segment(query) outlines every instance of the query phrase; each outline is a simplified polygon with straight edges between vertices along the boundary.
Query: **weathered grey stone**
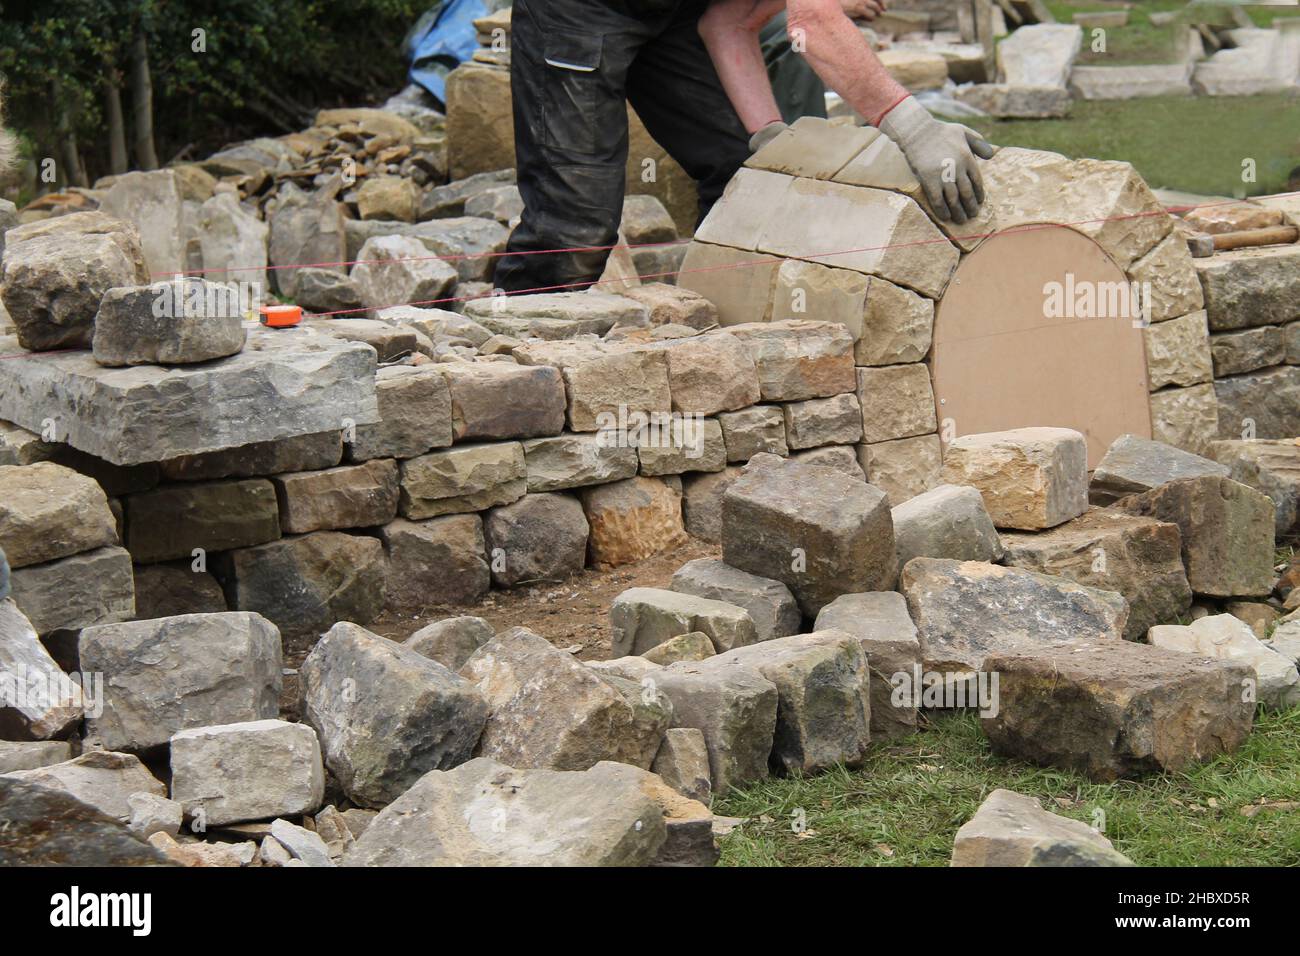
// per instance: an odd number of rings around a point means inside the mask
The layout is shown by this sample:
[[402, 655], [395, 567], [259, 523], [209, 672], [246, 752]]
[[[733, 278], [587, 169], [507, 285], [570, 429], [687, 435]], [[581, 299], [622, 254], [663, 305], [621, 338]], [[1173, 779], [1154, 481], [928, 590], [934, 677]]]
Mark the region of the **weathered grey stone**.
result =
[[788, 448], [798, 450], [833, 444], [852, 444], [861, 440], [863, 433], [863, 417], [857, 396], [848, 393], [833, 397], [782, 405]]
[[385, 551], [378, 540], [339, 532], [323, 531], [223, 553], [215, 558], [212, 566], [226, 593], [228, 606], [246, 611], [256, 611], [275, 624], [286, 637], [297, 638], [319, 634], [341, 619], [366, 624], [378, 617], [385, 604]]
[[616, 324], [636, 326], [648, 324], [648, 310], [641, 304], [625, 297], [606, 293], [587, 291], [498, 296], [466, 302], [465, 315], [496, 333], [524, 337], [535, 337], [548, 340], [569, 338], [585, 333], [603, 335]]
[[1071, 102], [1070, 91], [1060, 85], [1017, 85], [1002, 83], [979, 83], [957, 89], [955, 96], [958, 102], [999, 118], [1060, 118], [1068, 115]]
[[375, 237], [399, 236], [418, 240], [425, 248], [425, 256], [457, 257], [451, 262], [463, 283], [490, 279], [496, 258], [493, 254], [504, 250], [509, 231], [499, 223], [478, 217], [455, 217], [416, 223], [407, 223], [391, 220], [347, 220], [344, 225], [348, 260], [361, 259], [360, 251], [366, 242]]
[[632, 477], [637, 474], [638, 456], [636, 447], [621, 441], [620, 433], [612, 431], [590, 434], [563, 434], [555, 437], [526, 440], [523, 445], [528, 490], [531, 494], [612, 482]]
[[1121, 594], [1129, 604], [1129, 617], [1123, 633], [1127, 640], [1141, 640], [1151, 626], [1175, 620], [1189, 610], [1193, 596], [1182, 562], [1180, 533], [1174, 524], [1094, 508], [1082, 516], [1047, 531], [1035, 533], [1011, 533], [1004, 535], [1005, 564], [1071, 580], [1080, 584]]
[[1146, 638], [1150, 645], [1214, 660], [1237, 661], [1247, 664], [1254, 672], [1256, 680], [1254, 696], [1259, 703], [1275, 709], [1285, 709], [1300, 703], [1300, 676], [1295, 663], [1269, 645], [1261, 642], [1247, 623], [1230, 614], [1207, 615], [1192, 622], [1190, 626], [1167, 624], [1152, 627]]
[[1150, 396], [1152, 435], [1155, 440], [1198, 455], [1203, 455], [1211, 442], [1219, 435], [1219, 407], [1214, 386], [1208, 383], [1187, 388], [1173, 388], [1165, 389]]
[[13, 600], [29, 619], [39, 634], [46, 635], [59, 630], [74, 630], [95, 625], [130, 620], [135, 613], [131, 558], [128, 552], [119, 547], [105, 547], [42, 564], [14, 570], [11, 581]]
[[417, 238], [398, 235], [381, 235], [367, 240], [356, 255], [357, 262], [349, 274], [362, 302], [372, 314], [386, 308], [407, 304], [430, 305], [448, 298], [459, 279], [458, 271], [451, 265], [430, 255], [427, 247]]
[[759, 374], [752, 353], [752, 347], [727, 330], [703, 335], [676, 339], [644, 348], [652, 354], [666, 354], [672, 409], [677, 412], [707, 415], [744, 408], [757, 402], [760, 396]]
[[900, 504], [941, 483], [941, 444], [937, 433], [897, 440], [857, 445], [857, 458], [868, 482], [884, 491], [892, 504]]
[[1028, 530], [1049, 528], [1082, 514], [1087, 508], [1087, 452], [1084, 436], [1076, 431], [1060, 428], [1022, 428], [1008, 431], [961, 436], [948, 443], [943, 464], [943, 477], [948, 483], [973, 486], [979, 490], [995, 526]]
[[450, 670], [413, 650], [345, 622], [333, 626], [315, 646], [300, 669], [304, 719], [318, 734], [326, 765], [355, 804], [372, 807], [392, 802], [430, 770], [449, 769], [469, 758], [490, 711], [481, 694]]
[[517, 501], [526, 491], [526, 468], [523, 448], [517, 441], [466, 445], [432, 453], [401, 462], [401, 512], [404, 517], [415, 519], [480, 510]]
[[640, 474], [658, 476], [698, 471], [715, 472], [725, 468], [727, 457], [725, 442], [720, 424], [717, 420], [684, 417], [673, 419], [663, 426], [653, 424], [639, 434], [637, 450]]
[[1300, 446], [1293, 440], [1255, 440], [1251, 441], [1217, 441], [1211, 445], [1210, 454], [1218, 463], [1226, 467], [1231, 478], [1266, 494], [1273, 500], [1276, 512], [1275, 535], [1279, 540], [1300, 529]]
[[785, 457], [789, 450], [786, 437], [784, 413], [779, 406], [757, 405], [740, 411], [719, 414], [718, 418], [723, 435], [728, 463], [745, 462], [759, 453], [770, 453]]
[[264, 478], [232, 481], [198, 482], [167, 486], [125, 498], [127, 548], [137, 562], [146, 563], [193, 557], [194, 549], [216, 552], [262, 544], [280, 538], [281, 523], [275, 487]]
[[1065, 579], [1016, 568], [1005, 568], [985, 563], [915, 557], [904, 569], [900, 586], [917, 629], [926, 671], [948, 672], [987, 670], [986, 657], [1003, 653], [1034, 652], [1053, 645], [1122, 640], [1129, 608], [1121, 594], [1084, 586]]
[[451, 397], [453, 436], [456, 441], [469, 440], [527, 438], [559, 434], [564, 427], [565, 390], [558, 370], [545, 366], [531, 367], [499, 362], [450, 363], [442, 370], [447, 379]]
[[857, 458], [856, 449], [852, 446], [826, 446], [790, 454], [791, 459], [805, 464], [831, 468], [857, 480], [865, 481], [865, 474]]
[[470, 175], [431, 189], [422, 198], [422, 218], [436, 219], [462, 216], [466, 202], [483, 192], [515, 181], [515, 170], [511, 168]]
[[144, 841], [156, 833], [164, 833], [173, 837], [177, 835], [184, 821], [183, 807], [179, 802], [148, 792], [139, 792], [130, 795], [127, 800], [132, 812], [128, 826], [131, 832]]
[[999, 561], [1003, 553], [1002, 544], [978, 490], [972, 487], [945, 484], [916, 496], [893, 508], [891, 512], [900, 568], [915, 557], [945, 558], [962, 561]]
[[692, 632], [701, 632], [708, 635], [718, 653], [756, 642], [757, 638], [754, 622], [744, 608], [722, 601], [698, 596], [692, 593], [636, 586], [618, 595], [610, 605], [611, 639], [611, 658], [644, 653], [673, 637]]
[[794, 594], [805, 615], [813, 615], [840, 594], [892, 588], [898, 571], [893, 532], [886, 495], [872, 486], [829, 469], [766, 457], [752, 461], [742, 476], [727, 489], [723, 501], [722, 530], [723, 559], [728, 565], [785, 583]]
[[138, 621], [196, 613], [218, 613], [226, 610], [225, 598], [220, 585], [207, 570], [194, 570], [191, 562], [178, 562], [174, 564], [139, 565], [134, 568], [135, 617]]
[[[69, 679], [39, 641], [36, 630], [11, 599], [2, 599], [0, 603], [0, 733], [6, 739], [35, 741], [64, 736], [76, 727], [82, 716], [83, 699], [80, 687]], [[10, 770], [29, 769], [25, 766], [13, 766]]]
[[329, 268], [306, 267], [298, 269], [296, 303], [307, 311], [318, 314], [343, 315], [365, 315], [368, 311], [362, 300], [360, 291], [355, 282], [350, 276]]
[[862, 410], [863, 440], [872, 443], [932, 433], [938, 428], [934, 398], [927, 365], [917, 364], [857, 369], [857, 397]]
[[1146, 348], [1149, 388], [1153, 391], [1169, 385], [1190, 386], [1210, 381], [1216, 373], [1212, 357], [1204, 310], [1150, 325], [1143, 329]]
[[179, 178], [173, 169], [162, 169], [145, 172], [135, 171], [115, 176], [112, 186], [103, 195], [100, 207], [105, 214], [132, 222], [139, 229], [146, 265], [154, 275], [180, 272], [186, 266], [183, 200]]
[[1071, 67], [1083, 41], [1083, 29], [1076, 24], [1037, 23], [1021, 27], [1000, 42], [997, 48], [997, 63], [999, 74], [1007, 83], [1015, 85], [1042, 85], [1065, 87]]
[[832, 396], [853, 391], [856, 384], [853, 366], [853, 339], [846, 328], [831, 322], [781, 321], [732, 325], [725, 332], [740, 338], [748, 349], [757, 369], [762, 399], [766, 401], [795, 401]]
[[708, 751], [712, 792], [717, 798], [734, 786], [763, 779], [768, 776], [777, 718], [778, 694], [775, 685], [752, 669], [734, 667], [706, 668], [707, 662], [683, 662], [659, 669], [648, 677], [652, 687], [668, 696], [673, 706], [673, 727], [697, 729], [703, 733]]
[[[167, 858], [134, 835], [118, 820], [62, 789], [57, 789], [0, 775], [0, 812], [7, 824], [0, 846], [0, 866], [158, 866], [167, 864]], [[57, 828], [50, 827], [53, 820], [58, 822]]]
[[378, 419], [374, 395], [375, 353], [371, 348], [298, 329], [250, 330], [244, 350], [236, 355], [193, 366], [141, 366], [113, 370], [99, 366], [87, 352], [21, 355], [0, 363], [0, 417], [40, 433], [46, 418], [58, 423], [59, 437], [79, 449], [119, 465], [132, 465], [340, 429], [346, 419], [356, 424], [370, 424]]
[[792, 593], [783, 583], [738, 570], [717, 559], [697, 559], [684, 564], [672, 577], [671, 590], [729, 604], [745, 609], [754, 624], [756, 641], [765, 641], [798, 633], [801, 625], [800, 611]]
[[738, 467], [728, 467], [719, 472], [687, 475], [683, 479], [682, 505], [685, 529], [691, 536], [716, 544], [721, 543], [721, 516], [722, 498], [726, 490], [744, 471]]
[[1198, 594], [1222, 597], [1265, 595], [1271, 591], [1275, 517], [1273, 502], [1266, 495], [1228, 478], [1210, 476], [1175, 480], [1142, 494], [1130, 496], [1114, 506], [1131, 514], [1147, 516], [1177, 525], [1181, 536], [1182, 558], [1192, 590]]
[[[337, 176], [331, 183], [311, 194], [304, 192], [291, 183], [285, 183], [280, 189], [275, 207], [268, 216], [269, 227], [268, 258], [273, 267], [320, 263], [341, 263], [358, 258], [347, 254], [342, 207], [335, 200], [340, 183]], [[294, 268], [277, 268], [273, 273], [279, 293], [292, 298], [297, 294], [298, 270]]]
[[78, 650], [82, 670], [105, 675], [101, 715], [87, 715], [86, 732], [107, 749], [140, 752], [165, 744], [174, 733], [190, 728], [277, 717], [281, 680], [281, 640], [276, 627], [258, 614], [232, 612], [181, 616], [156, 620], [96, 626], [81, 631]]
[[575, 497], [550, 493], [529, 493], [515, 503], [490, 510], [484, 518], [484, 528], [495, 584], [505, 588], [564, 580], [581, 571], [585, 565], [589, 527], [581, 504]]
[[332, 317], [327, 319], [309, 320], [307, 327], [322, 334], [344, 341], [364, 344], [373, 348], [377, 355], [377, 360], [382, 363], [396, 361], [419, 350], [419, 333], [411, 328], [392, 324], [376, 319], [360, 317]]
[[959, 829], [955, 838], [951, 863], [953, 867], [1066, 866], [1133, 866], [1099, 831], [1084, 823], [1043, 810], [1036, 798], [997, 788], [986, 798], [973, 817]]
[[116, 526], [104, 492], [94, 480], [62, 466], [47, 462], [21, 466], [0, 466], [0, 539], [10, 567], [15, 569], [118, 543]]
[[450, 772], [430, 772], [376, 817], [345, 857], [344, 866], [544, 865], [549, 866], [644, 866], [653, 860], [667, 839], [664, 815], [659, 803], [646, 790], [653, 777], [641, 769], [604, 761], [583, 772], [512, 768], [483, 757]]
[[864, 758], [870, 737], [870, 704], [867, 662], [861, 643], [848, 634], [830, 631], [790, 636], [735, 649], [696, 665], [701, 671], [753, 671], [777, 687], [778, 701], [771, 764], [787, 772], [806, 773], [828, 768], [837, 764], [856, 765]]
[[68, 761], [32, 770], [19, 771], [4, 775], [6, 780], [30, 783], [64, 793], [123, 823], [131, 820], [131, 810], [128, 799], [131, 794], [142, 792], [165, 796], [165, 788], [134, 755], [98, 750]]
[[1030, 653], [994, 654], [985, 661], [985, 668], [999, 675], [998, 711], [982, 721], [995, 753], [1084, 773], [1095, 780], [1105, 781], [1161, 770], [1177, 772], [1192, 764], [1235, 750], [1250, 732], [1256, 704], [1243, 693], [1244, 681], [1253, 680], [1253, 671], [1243, 663], [1215, 661], [1126, 641], [1101, 643], [1087, 642], [1040, 648]]
[[1235, 332], [1218, 333], [1209, 338], [1213, 361], [1213, 375], [1217, 378], [1247, 373], [1270, 366], [1282, 364], [1286, 359], [1286, 344], [1282, 329], [1278, 326], [1264, 326]]
[[[198, 235], [204, 274], [219, 282], [258, 282], [262, 289], [269, 291], [267, 271], [269, 227], [255, 212], [241, 205], [237, 192], [219, 192], [204, 199], [197, 214]], [[304, 273], [310, 272], [322, 275], [337, 274], [323, 269], [297, 269], [299, 296], [308, 290]]]
[[582, 490], [580, 496], [589, 525], [588, 556], [592, 564], [612, 567], [635, 562], [685, 543], [686, 539], [682, 516], [682, 493], [676, 480], [639, 476]]
[[526, 628], [512, 628], [479, 647], [459, 673], [485, 697], [491, 712], [476, 751], [477, 755], [509, 762], [509, 766], [581, 771], [608, 759], [648, 769], [674, 713], [671, 703], [657, 690], [614, 676], [601, 675]]
[[641, 656], [655, 664], [664, 666], [681, 661], [699, 661], [716, 655], [716, 651], [711, 636], [700, 631], [692, 631], [669, 639], [644, 652]]
[[665, 731], [664, 738], [650, 770], [656, 774], [669, 786], [686, 797], [707, 804], [711, 798], [711, 787], [708, 748], [703, 733], [696, 728], [676, 727]]
[[246, 335], [237, 292], [217, 284], [197, 279], [179, 279], [146, 285], [114, 288], [104, 294], [94, 321], [93, 354], [96, 362], [104, 366], [125, 366], [155, 364], [191, 364], [229, 356], [242, 350]]
[[1296, 302], [1300, 292], [1300, 272], [1297, 268], [1297, 249], [1292, 244], [1269, 247], [1245, 249], [1221, 252], [1215, 256], [1193, 260], [1201, 282], [1210, 329], [1216, 332], [1288, 322], [1296, 318]]
[[[649, 313], [650, 326], [677, 325], [700, 330], [710, 329], [718, 324], [717, 308], [705, 297], [693, 291], [668, 284], [664, 281], [653, 281], [640, 287], [626, 290], [623, 295], [645, 306]], [[669, 246], [661, 249], [633, 249], [633, 256], [642, 275], [647, 273], [642, 267], [645, 254], [684, 252], [684, 246]], [[647, 198], [654, 197], [626, 196], [625, 202]], [[634, 243], [638, 241], [629, 234], [629, 240]]]
[[313, 813], [323, 801], [325, 784], [321, 750], [315, 731], [310, 726], [269, 719], [188, 729], [174, 734], [170, 739], [171, 797], [182, 804], [187, 815], [200, 817], [210, 826]]
[[551, 366], [564, 376], [562, 393], [567, 393], [567, 417], [570, 430], [582, 432], [608, 430], [625, 421], [629, 431], [637, 430], [634, 421], [652, 413], [667, 414], [672, 408], [667, 354], [649, 348], [632, 348], [596, 341], [532, 343], [515, 351], [516, 358], [527, 366]]
[[469, 605], [479, 600], [490, 590], [490, 574], [482, 519], [478, 514], [446, 515], [425, 521], [396, 520], [380, 529], [387, 560], [386, 607], [399, 613], [416, 613], [433, 604]]
[[[160, 465], [161, 477], [173, 481], [210, 480], [224, 478], [246, 478], [300, 471], [311, 471], [331, 468], [341, 463], [343, 447], [342, 432], [336, 430], [252, 444], [226, 450], [179, 457], [164, 461]], [[127, 491], [146, 490], [132, 488]]]
[[275, 476], [272, 480], [279, 505], [279, 519], [283, 533], [292, 534], [321, 530], [376, 526], [393, 520], [397, 513], [399, 488], [397, 463], [391, 459], [376, 459], [359, 465], [345, 466], [320, 471], [300, 472]]
[[407, 647], [457, 672], [477, 649], [495, 636], [495, 629], [484, 619], [471, 616], [460, 616], [437, 621], [427, 625], [417, 631], [403, 643]]
[[348, 457], [355, 462], [381, 458], [412, 458], [434, 449], [450, 445], [453, 439], [450, 390], [442, 367], [399, 366], [380, 367], [376, 377], [376, 394], [380, 421], [376, 424], [358, 426], [348, 445]]
[[1289, 365], [1217, 380], [1214, 384], [1214, 395], [1218, 402], [1218, 439], [1235, 439], [1247, 436], [1259, 438], [1284, 439], [1300, 435], [1300, 367]]
[[29, 224], [8, 230], [0, 277], [4, 306], [16, 328], [20, 346], [32, 350], [89, 347], [93, 333], [93, 320], [103, 295], [111, 288], [137, 285], [149, 281], [138, 231], [131, 224], [97, 213], [78, 213], [42, 223]]
[[15, 741], [5, 740], [0, 742], [0, 775], [16, 771], [36, 769], [69, 760], [73, 757], [71, 744], [66, 741], [57, 740], [49, 741]]
[[1170, 481], [1185, 478], [1207, 476], [1226, 476], [1230, 473], [1225, 466], [1166, 444], [1130, 435], [1122, 435], [1113, 442], [1093, 472], [1089, 489], [1089, 500], [1096, 505], [1108, 505], [1127, 495], [1144, 492]]
[[841, 595], [820, 611], [816, 619], [814, 631], [837, 631], [852, 636], [861, 644], [870, 674], [870, 731], [873, 739], [894, 738], [911, 735], [917, 731], [919, 698], [915, 686], [922, 662], [919, 639], [902, 595], [892, 591]]

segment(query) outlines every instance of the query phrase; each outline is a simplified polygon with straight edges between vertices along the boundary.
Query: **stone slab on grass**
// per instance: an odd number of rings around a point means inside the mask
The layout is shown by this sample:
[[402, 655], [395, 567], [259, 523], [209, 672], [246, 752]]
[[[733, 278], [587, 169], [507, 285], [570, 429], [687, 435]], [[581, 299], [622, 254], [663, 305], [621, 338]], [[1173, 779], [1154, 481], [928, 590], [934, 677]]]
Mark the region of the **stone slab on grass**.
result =
[[986, 798], [973, 817], [958, 830], [954, 843], [951, 865], [955, 867], [1062, 866], [1132, 866], [1131, 862], [1116, 850], [1108, 839], [1085, 823], [1043, 810], [1037, 798], [998, 788]]
[[1256, 704], [1242, 692], [1255, 673], [1247, 664], [1219, 661], [1124, 641], [1056, 646], [1028, 653], [991, 655], [985, 663], [986, 670], [999, 675], [998, 712], [982, 721], [995, 753], [1039, 764], [1081, 772], [1098, 782], [1163, 770], [1173, 772], [1235, 750], [1250, 732]]

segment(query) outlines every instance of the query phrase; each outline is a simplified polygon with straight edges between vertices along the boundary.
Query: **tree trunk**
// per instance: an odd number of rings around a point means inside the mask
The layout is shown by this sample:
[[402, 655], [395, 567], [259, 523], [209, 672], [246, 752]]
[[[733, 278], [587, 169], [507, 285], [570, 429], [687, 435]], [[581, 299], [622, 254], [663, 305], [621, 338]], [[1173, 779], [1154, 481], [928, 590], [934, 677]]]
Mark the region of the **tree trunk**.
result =
[[130, 50], [130, 81], [133, 101], [134, 149], [137, 166], [144, 170], [156, 170], [159, 166], [153, 132], [152, 100], [153, 94], [146, 39], [143, 26], [137, 23]]
[[56, 129], [65, 187], [85, 187], [89, 185], [84, 166], [81, 161], [73, 117], [66, 106], [61, 103], [60, 89], [56, 81], [50, 81], [50, 107], [57, 110]]
[[126, 140], [126, 135], [121, 96], [120, 79], [110, 63], [107, 67], [108, 71], [105, 90], [110, 160], [110, 172], [115, 175], [125, 173], [129, 167]]

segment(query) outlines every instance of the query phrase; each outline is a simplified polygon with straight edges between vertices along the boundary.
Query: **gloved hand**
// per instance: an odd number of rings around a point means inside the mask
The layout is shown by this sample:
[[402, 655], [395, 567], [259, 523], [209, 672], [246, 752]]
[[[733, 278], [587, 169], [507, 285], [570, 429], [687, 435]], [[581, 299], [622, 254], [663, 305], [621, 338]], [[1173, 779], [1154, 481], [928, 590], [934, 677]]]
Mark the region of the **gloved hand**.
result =
[[964, 125], [940, 121], [932, 116], [914, 97], [908, 96], [889, 111], [879, 123], [879, 128], [899, 146], [920, 183], [933, 210], [942, 219], [962, 223], [976, 215], [985, 195], [979, 170], [974, 158], [990, 159], [995, 149], [977, 133]]
[[749, 149], [751, 154], [755, 153], [782, 132], [789, 128], [784, 122], [774, 121], [753, 134], [749, 141]]

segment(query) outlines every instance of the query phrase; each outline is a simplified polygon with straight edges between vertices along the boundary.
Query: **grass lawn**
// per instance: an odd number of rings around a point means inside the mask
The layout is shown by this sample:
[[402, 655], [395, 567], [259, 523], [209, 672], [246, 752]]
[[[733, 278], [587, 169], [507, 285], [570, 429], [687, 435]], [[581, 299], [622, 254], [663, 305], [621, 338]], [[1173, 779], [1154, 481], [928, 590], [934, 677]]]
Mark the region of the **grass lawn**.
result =
[[1261, 714], [1250, 737], [1236, 754], [1181, 772], [1110, 784], [1095, 784], [1076, 774], [1010, 762], [993, 755], [974, 714], [941, 716], [929, 729], [903, 741], [879, 745], [863, 767], [852, 771], [840, 768], [812, 777], [771, 780], [727, 795], [714, 805], [714, 813], [750, 819], [721, 841], [723, 866], [777, 866], [948, 865], [955, 833], [992, 789], [1007, 788], [1038, 797], [1049, 810], [1096, 825], [1096, 810], [1104, 814], [1104, 831], [1118, 849], [1140, 866], [1299, 866], [1300, 858], [1300, 708], [1281, 714]]
[[[1012, 120], [980, 119], [968, 122], [995, 144], [1045, 149], [1070, 156], [1131, 161], [1150, 185], [1209, 195], [1245, 196], [1287, 191], [1288, 173], [1300, 165], [1300, 98], [1290, 94], [1270, 94], [1245, 97], [1174, 97], [1111, 101], [1074, 101], [1068, 118], [1056, 120]], [[1245, 158], [1255, 159], [1256, 183], [1242, 182], [1242, 163]]]

